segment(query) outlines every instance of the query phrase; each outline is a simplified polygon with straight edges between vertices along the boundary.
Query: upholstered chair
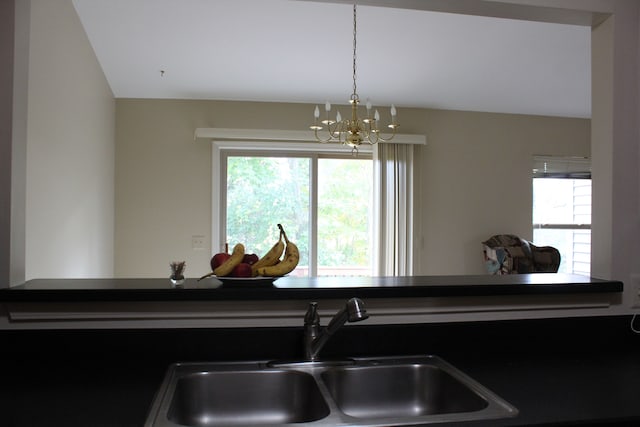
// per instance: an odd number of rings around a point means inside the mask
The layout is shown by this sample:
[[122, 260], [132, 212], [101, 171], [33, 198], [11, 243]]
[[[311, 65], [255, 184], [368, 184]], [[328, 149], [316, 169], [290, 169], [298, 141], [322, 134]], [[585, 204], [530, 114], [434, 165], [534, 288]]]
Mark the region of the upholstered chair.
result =
[[549, 246], [537, 246], [530, 242], [515, 235], [507, 234], [495, 235], [482, 243], [486, 270], [491, 274], [499, 275], [504, 274], [519, 274], [549, 272], [553, 273], [557, 272], [560, 264], [561, 257], [560, 253], [556, 248]]

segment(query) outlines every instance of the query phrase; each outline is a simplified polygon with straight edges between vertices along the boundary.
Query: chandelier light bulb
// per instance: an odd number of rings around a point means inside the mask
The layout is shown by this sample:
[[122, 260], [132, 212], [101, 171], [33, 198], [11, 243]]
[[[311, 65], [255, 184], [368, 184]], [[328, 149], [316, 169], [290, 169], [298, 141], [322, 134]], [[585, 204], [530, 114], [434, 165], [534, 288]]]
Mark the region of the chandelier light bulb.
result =
[[338, 111], [336, 115], [336, 122], [340, 123], [342, 120], [340, 112]]
[[327, 101], [326, 100], [325, 107], [325, 111], [328, 112], [331, 110], [331, 104]]
[[309, 128], [316, 132], [320, 130], [322, 130], [322, 125], [321, 127], [318, 123], [318, 121], [320, 114], [319, 108], [316, 104], [314, 111], [314, 124]]
[[390, 110], [392, 118], [395, 118], [397, 114], [397, 111], [394, 105], [395, 104], [391, 104], [391, 106]]

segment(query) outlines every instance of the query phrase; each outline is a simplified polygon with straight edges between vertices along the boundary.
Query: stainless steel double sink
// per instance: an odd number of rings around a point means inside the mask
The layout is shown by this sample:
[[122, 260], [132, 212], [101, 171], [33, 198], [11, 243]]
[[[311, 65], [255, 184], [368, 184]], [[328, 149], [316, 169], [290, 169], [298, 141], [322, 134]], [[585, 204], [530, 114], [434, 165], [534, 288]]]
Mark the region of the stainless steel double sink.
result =
[[233, 363], [177, 363], [170, 366], [149, 412], [145, 427], [192, 426], [196, 427], [279, 426], [398, 426], [511, 417], [517, 415], [517, 409], [460, 371], [436, 356], [407, 356], [384, 358], [360, 358], [329, 362], [270, 362], [260, 361]]

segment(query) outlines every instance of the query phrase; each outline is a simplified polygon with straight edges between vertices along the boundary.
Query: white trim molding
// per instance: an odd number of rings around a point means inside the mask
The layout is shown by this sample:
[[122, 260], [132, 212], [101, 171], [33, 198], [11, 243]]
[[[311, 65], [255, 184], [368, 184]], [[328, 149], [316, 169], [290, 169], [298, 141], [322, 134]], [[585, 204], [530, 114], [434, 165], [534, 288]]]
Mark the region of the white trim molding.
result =
[[[313, 143], [322, 146], [334, 146], [338, 143], [319, 143], [316, 139], [313, 131], [282, 130], [264, 129], [245, 129], [223, 128], [196, 128], [193, 140], [202, 139], [245, 141], [268, 141], [284, 143], [298, 142]], [[391, 143], [400, 144], [407, 144], [426, 145], [426, 136], [415, 134], [396, 134]], [[274, 150], [273, 143], [268, 146]], [[368, 146], [368, 144], [364, 144], [360, 147]]]

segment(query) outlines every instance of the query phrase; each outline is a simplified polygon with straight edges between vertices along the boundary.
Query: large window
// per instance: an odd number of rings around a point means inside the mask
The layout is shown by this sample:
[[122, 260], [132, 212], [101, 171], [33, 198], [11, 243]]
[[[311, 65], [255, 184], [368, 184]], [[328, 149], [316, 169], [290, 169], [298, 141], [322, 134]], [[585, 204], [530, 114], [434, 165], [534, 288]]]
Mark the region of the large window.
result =
[[568, 159], [548, 158], [538, 160], [534, 167], [533, 190], [533, 240], [536, 245], [547, 245], [556, 247], [561, 252], [561, 264], [558, 272], [590, 275], [591, 237], [591, 180], [588, 161], [584, 159]]
[[368, 276], [372, 274], [372, 247], [373, 211], [372, 207], [373, 163], [370, 155], [361, 154], [357, 157], [343, 157], [331, 154], [291, 153], [267, 153], [225, 150], [221, 155], [222, 173], [222, 208], [223, 232], [221, 237], [232, 246], [238, 242], [244, 243], [248, 251], [256, 253], [260, 256], [268, 250], [278, 238], [277, 223], [283, 225], [290, 239], [298, 245], [301, 255], [300, 263], [292, 275], [298, 276], [349, 275]]

